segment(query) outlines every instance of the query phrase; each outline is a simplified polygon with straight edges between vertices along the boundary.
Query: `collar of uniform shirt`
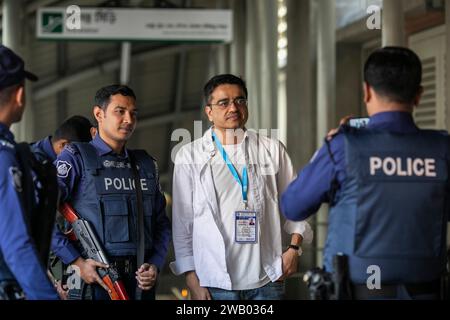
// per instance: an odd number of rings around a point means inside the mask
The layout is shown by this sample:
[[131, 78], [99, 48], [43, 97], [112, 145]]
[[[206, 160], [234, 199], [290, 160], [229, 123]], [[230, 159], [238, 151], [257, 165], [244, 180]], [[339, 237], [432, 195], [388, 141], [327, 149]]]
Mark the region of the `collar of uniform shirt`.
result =
[[[103, 141], [105, 140], [101, 139], [100, 134], [97, 134], [91, 142], [97, 149], [98, 150], [100, 157], [109, 153], [113, 153], [113, 152], [112, 148]], [[126, 158], [128, 158], [128, 152], [125, 146], [124, 148], [124, 154], [122, 155], [118, 155], [118, 156]]]
[[414, 123], [413, 118], [411, 113], [407, 112], [400, 112], [394, 111], [396, 112], [382, 112], [375, 114], [370, 117], [370, 121], [367, 127], [368, 129], [376, 128], [383, 124], [387, 123], [391, 123], [394, 121], [399, 123], [399, 125], [406, 124], [410, 124]]
[[51, 136], [49, 136], [43, 140], [42, 143], [42, 147], [43, 149], [47, 154], [52, 156], [51, 159], [53, 163], [56, 160], [57, 156], [53, 148], [51, 140]]

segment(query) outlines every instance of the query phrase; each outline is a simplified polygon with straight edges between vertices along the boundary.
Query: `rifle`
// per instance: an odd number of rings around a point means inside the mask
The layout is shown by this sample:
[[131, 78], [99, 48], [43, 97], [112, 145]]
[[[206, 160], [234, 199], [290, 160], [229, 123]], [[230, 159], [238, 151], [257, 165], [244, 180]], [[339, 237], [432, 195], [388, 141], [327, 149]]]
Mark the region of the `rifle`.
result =
[[[105, 253], [100, 244], [89, 222], [79, 217], [73, 208], [69, 204], [65, 203], [58, 208], [60, 212], [71, 225], [73, 229], [73, 232], [83, 248], [88, 258], [105, 264], [110, 265]], [[96, 269], [102, 279], [110, 290], [110, 296], [111, 300], [130, 300], [117, 270], [111, 266], [107, 269]]]

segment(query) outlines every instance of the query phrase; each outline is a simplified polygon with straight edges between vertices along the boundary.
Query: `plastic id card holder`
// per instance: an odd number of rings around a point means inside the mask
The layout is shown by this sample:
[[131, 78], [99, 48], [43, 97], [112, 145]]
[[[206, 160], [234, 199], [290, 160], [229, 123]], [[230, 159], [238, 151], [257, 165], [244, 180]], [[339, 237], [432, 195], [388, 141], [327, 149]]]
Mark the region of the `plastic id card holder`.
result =
[[242, 243], [240, 244], [251, 243], [257, 243], [258, 226], [257, 211], [235, 211], [235, 239], [236, 243]]

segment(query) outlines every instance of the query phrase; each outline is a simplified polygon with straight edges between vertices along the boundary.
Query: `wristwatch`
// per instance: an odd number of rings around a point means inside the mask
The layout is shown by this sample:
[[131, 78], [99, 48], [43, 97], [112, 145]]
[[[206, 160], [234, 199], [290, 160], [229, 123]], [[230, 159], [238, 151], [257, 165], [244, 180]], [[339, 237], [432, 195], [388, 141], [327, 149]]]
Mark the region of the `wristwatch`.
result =
[[293, 249], [297, 251], [299, 257], [300, 256], [302, 255], [302, 249], [301, 247], [296, 245], [291, 244], [287, 247], [287, 251], [289, 249]]

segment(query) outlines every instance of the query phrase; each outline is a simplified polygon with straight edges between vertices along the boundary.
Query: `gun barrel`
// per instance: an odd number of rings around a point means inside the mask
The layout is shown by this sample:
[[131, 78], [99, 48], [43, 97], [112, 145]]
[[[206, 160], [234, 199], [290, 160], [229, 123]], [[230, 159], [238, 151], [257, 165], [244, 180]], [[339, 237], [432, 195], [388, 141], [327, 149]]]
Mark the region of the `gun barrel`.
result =
[[105, 264], [109, 264], [109, 262], [102, 250], [101, 246], [96, 237], [94, 231], [88, 222], [88, 221], [79, 219], [73, 224], [74, 228], [74, 231], [78, 240], [80, 241], [88, 256], [90, 258]]

